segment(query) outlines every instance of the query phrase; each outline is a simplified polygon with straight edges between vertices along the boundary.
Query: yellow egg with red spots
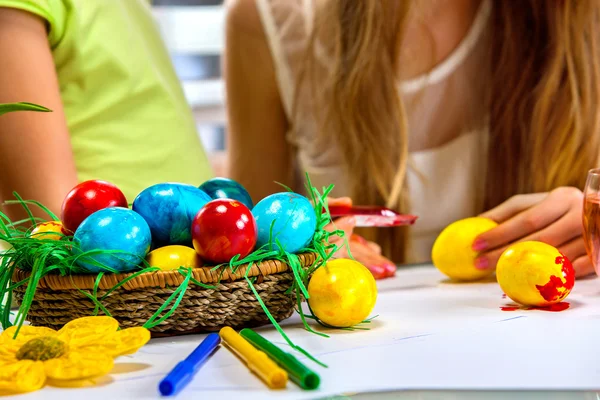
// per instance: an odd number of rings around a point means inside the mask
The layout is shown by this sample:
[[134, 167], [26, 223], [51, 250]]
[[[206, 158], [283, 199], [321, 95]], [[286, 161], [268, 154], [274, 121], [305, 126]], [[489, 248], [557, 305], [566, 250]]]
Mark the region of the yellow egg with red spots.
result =
[[493, 273], [493, 268], [485, 269], [477, 269], [475, 266], [475, 260], [479, 254], [472, 247], [474, 241], [479, 235], [496, 227], [497, 223], [491, 219], [480, 217], [472, 217], [457, 221], [447, 226], [440, 234], [434, 243], [432, 250], [432, 262], [437, 269], [450, 278], [457, 281], [475, 281], [486, 277]]
[[203, 264], [199, 256], [194, 249], [186, 246], [178, 245], [170, 245], [158, 248], [152, 251], [147, 255], [146, 260], [151, 266], [160, 268], [162, 270], [177, 270], [182, 266], [196, 268], [202, 266]]
[[569, 260], [554, 247], [545, 243], [533, 241], [528, 241], [515, 244], [506, 249], [500, 257], [496, 269], [497, 280], [505, 294], [514, 301], [522, 305], [542, 307], [551, 305], [562, 301], [568, 296], [574, 286], [575, 272]]
[[350, 327], [358, 324], [367, 319], [375, 306], [377, 295], [377, 288], [375, 280], [371, 272], [363, 265], [356, 261], [348, 259], [336, 259], [317, 269], [312, 276], [307, 287], [309, 296], [308, 303], [315, 316], [325, 324], [335, 327]]
[[30, 237], [38, 239], [47, 240], [59, 240], [65, 236], [62, 233], [62, 223], [59, 221], [48, 221], [38, 224], [31, 232]]

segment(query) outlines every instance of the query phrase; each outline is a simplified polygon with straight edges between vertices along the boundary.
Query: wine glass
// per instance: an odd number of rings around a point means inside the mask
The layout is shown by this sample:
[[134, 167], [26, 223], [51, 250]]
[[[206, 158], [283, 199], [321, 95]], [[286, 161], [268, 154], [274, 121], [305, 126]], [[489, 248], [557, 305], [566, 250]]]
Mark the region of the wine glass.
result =
[[593, 169], [588, 172], [584, 193], [583, 218], [583, 234], [587, 253], [598, 275], [600, 275], [600, 169]]

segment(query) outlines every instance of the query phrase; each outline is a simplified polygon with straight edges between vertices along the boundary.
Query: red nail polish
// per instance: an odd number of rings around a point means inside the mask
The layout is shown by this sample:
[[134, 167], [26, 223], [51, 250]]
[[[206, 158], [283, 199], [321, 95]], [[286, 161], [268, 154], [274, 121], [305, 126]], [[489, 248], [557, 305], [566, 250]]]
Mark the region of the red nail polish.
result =
[[488, 262], [487, 258], [482, 257], [475, 259], [475, 268], [480, 269], [487, 269], [489, 265], [489, 260]]
[[376, 265], [371, 265], [369, 268], [375, 279], [380, 279], [386, 276], [385, 270], [382, 266]]
[[473, 244], [472, 247], [473, 250], [479, 252], [487, 249], [488, 247], [488, 245], [486, 241], [481, 239], [476, 239]]
[[397, 268], [396, 265], [387, 263], [383, 265], [383, 267], [385, 270], [387, 276], [393, 276], [395, 273]]

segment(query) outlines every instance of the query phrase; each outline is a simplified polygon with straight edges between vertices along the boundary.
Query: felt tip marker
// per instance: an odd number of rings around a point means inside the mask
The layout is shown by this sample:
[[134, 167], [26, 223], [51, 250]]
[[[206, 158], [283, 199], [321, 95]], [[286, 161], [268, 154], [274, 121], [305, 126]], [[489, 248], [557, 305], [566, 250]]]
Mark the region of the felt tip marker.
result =
[[286, 371], [281, 368], [263, 352], [256, 349], [246, 340], [230, 327], [225, 327], [220, 330], [219, 334], [224, 343], [235, 354], [245, 363], [247, 367], [266, 383], [270, 388], [275, 389], [285, 388], [287, 383], [288, 377]]
[[159, 384], [159, 390], [162, 396], [172, 396], [176, 394], [191, 381], [193, 377], [218, 347], [221, 341], [220, 335], [213, 333], [208, 335], [194, 351], [184, 360], [178, 363], [175, 367]]
[[288, 372], [290, 379], [304, 389], [309, 390], [317, 389], [320, 383], [320, 377], [295, 358], [292, 354], [285, 352], [259, 334], [250, 329], [246, 328], [240, 331], [240, 335], [251, 343], [255, 347], [264, 352], [280, 366]]

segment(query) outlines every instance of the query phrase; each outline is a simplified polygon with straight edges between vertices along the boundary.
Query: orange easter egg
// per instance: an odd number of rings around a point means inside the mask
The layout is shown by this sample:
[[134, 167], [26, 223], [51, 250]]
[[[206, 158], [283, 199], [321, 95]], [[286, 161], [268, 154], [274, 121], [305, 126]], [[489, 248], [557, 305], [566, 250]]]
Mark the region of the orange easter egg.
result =
[[560, 302], [568, 296], [574, 286], [575, 272], [569, 260], [554, 247], [542, 242], [530, 241], [512, 245], [502, 254], [497, 264], [496, 274], [498, 282], [506, 295], [514, 301], [525, 306], [544, 307]]

